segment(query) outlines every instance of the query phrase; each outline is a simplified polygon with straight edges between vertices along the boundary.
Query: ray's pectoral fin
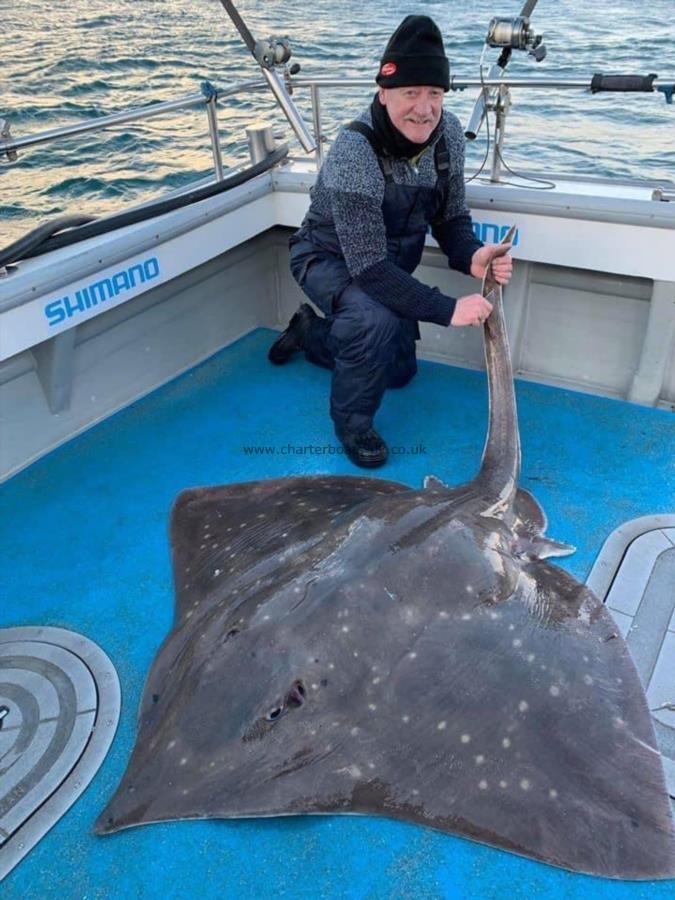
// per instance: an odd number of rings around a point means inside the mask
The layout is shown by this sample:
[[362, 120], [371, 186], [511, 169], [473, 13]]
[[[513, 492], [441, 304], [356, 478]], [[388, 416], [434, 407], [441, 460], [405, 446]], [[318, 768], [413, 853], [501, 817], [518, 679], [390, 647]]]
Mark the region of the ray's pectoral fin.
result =
[[397, 493], [409, 490], [407, 486], [393, 481], [347, 476], [319, 476], [265, 480], [186, 490], [177, 497], [172, 511], [170, 527], [175, 581], [177, 622], [183, 621], [196, 601], [221, 593], [254, 567], [278, 566], [280, 555], [290, 547], [298, 548], [320, 539], [339, 518], [357, 505], [378, 495]]
[[514, 517], [513, 529], [516, 539], [514, 550], [516, 554], [523, 558], [532, 559], [543, 559], [570, 555], [577, 550], [574, 546], [548, 538], [545, 533], [548, 524], [546, 515], [538, 502], [531, 493], [523, 488], [519, 488], [516, 494], [513, 507]]

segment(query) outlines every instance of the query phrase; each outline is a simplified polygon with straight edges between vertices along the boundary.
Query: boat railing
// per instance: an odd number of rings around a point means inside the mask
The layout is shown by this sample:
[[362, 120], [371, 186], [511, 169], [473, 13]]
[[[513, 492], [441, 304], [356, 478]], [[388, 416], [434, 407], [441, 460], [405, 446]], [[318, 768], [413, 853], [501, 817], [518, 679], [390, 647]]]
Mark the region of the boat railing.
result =
[[214, 170], [216, 180], [223, 180], [223, 165], [217, 115], [217, 103], [221, 99], [250, 91], [264, 90], [266, 86], [264, 82], [256, 80], [235, 83], [226, 87], [217, 89], [209, 82], [203, 82], [200, 92], [183, 96], [173, 100], [152, 103], [146, 106], [133, 108], [83, 122], [75, 123], [16, 138], [11, 137], [8, 120], [0, 120], [0, 157], [4, 156], [12, 162], [16, 161], [19, 150], [23, 150], [84, 134], [95, 133], [124, 124], [143, 121], [177, 111], [190, 109], [202, 106], [206, 108]]
[[[123, 111], [81, 122], [50, 129], [31, 135], [14, 138], [11, 134], [9, 121], [0, 117], [0, 159], [4, 157], [11, 162], [16, 161], [19, 151], [71, 137], [100, 131], [127, 123], [138, 122], [177, 111], [190, 109], [202, 106], [206, 108], [215, 181], [221, 181], [224, 176], [223, 162], [217, 114], [218, 102], [234, 95], [251, 92], [263, 92], [269, 87], [265, 80], [255, 79], [234, 83], [218, 89], [208, 81], [202, 83], [200, 92]], [[282, 107], [302, 146], [306, 145], [307, 134], [291, 97], [296, 89], [309, 89], [314, 139], [313, 153], [317, 169], [322, 166], [326, 140], [322, 120], [322, 90], [333, 89], [373, 88], [372, 79], [355, 77], [296, 77], [286, 72], [283, 79], [283, 94], [288, 103]], [[492, 91], [507, 92], [510, 88], [591, 90], [590, 79], [530, 78], [509, 78], [502, 76], [477, 79], [451, 78], [450, 91], [462, 91], [468, 88], [475, 88], [485, 92]], [[254, 162], [260, 161], [261, 152], [260, 135], [248, 134], [249, 152]], [[673, 84], [656, 84], [650, 89], [664, 92], [668, 101], [672, 100]]]

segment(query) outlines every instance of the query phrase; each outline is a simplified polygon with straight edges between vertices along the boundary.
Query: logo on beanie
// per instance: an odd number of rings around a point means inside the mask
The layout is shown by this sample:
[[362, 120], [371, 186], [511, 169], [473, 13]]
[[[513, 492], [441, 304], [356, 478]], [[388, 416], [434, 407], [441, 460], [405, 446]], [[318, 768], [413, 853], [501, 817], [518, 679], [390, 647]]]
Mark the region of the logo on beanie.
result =
[[395, 74], [397, 70], [396, 64], [392, 62], [387, 62], [382, 66], [380, 75], [387, 77]]

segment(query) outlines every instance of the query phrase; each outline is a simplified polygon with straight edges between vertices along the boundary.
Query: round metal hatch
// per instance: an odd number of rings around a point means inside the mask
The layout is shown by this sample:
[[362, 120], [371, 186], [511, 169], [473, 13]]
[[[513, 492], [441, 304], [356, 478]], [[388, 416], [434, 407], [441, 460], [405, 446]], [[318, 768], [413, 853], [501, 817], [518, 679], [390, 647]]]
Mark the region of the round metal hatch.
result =
[[0, 630], [0, 880], [18, 863], [74, 802], [90, 782], [106, 755], [116, 731], [120, 709], [120, 686], [114, 667], [105, 653], [88, 638], [63, 629], [50, 627], [19, 627]]

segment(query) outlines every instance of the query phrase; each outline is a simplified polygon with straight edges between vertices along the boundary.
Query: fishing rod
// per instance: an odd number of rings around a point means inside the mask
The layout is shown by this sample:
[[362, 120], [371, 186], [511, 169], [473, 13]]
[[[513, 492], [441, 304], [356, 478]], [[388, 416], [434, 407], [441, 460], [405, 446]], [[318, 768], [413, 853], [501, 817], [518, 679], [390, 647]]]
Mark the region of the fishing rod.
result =
[[[465, 137], [471, 141], [475, 140], [489, 112], [495, 112], [494, 150], [490, 178], [491, 182], [499, 182], [502, 164], [509, 171], [502, 154], [506, 121], [511, 105], [509, 87], [514, 86], [538, 87], [551, 86], [568, 87], [577, 86], [589, 88], [592, 93], [605, 92], [651, 92], [657, 90], [663, 93], [667, 103], [672, 104], [675, 84], [654, 85], [657, 74], [641, 75], [605, 75], [597, 72], [589, 81], [547, 81], [540, 79], [527, 79], [505, 80], [503, 77], [514, 50], [525, 51], [539, 63], [545, 59], [547, 51], [541, 34], [537, 34], [529, 20], [539, 0], [527, 0], [516, 18], [493, 17], [489, 24], [479, 65], [481, 90], [476, 100], [465, 131]], [[486, 79], [483, 75], [483, 58], [488, 48], [501, 50], [497, 61], [490, 69]], [[488, 137], [486, 155], [477, 175], [481, 171], [489, 153], [490, 134], [488, 121]], [[460, 85], [453, 83], [451, 89], [461, 89]]]
[[220, 0], [247, 47], [260, 67], [263, 75], [305, 151], [309, 153], [317, 150], [317, 144], [311, 136], [297, 107], [286, 88], [276, 69], [283, 66], [286, 75], [297, 74], [300, 70], [300, 65], [296, 63], [288, 69], [288, 64], [292, 54], [288, 38], [271, 37], [265, 40], [256, 40], [231, 0]]

